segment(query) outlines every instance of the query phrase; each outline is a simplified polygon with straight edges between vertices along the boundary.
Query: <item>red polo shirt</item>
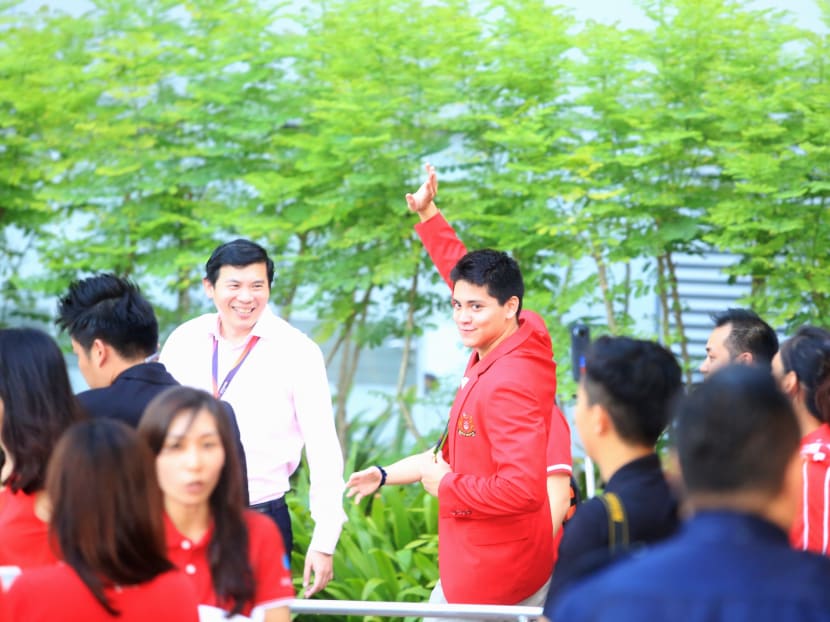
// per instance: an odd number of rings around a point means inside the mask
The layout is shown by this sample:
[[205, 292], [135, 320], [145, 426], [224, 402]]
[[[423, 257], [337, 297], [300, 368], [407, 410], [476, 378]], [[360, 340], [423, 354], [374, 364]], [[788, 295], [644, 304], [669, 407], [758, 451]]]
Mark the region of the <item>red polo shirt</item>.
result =
[[54, 564], [58, 559], [49, 544], [48, 531], [48, 524], [39, 519], [34, 512], [35, 494], [26, 494], [20, 491], [12, 492], [10, 488], [4, 487], [0, 492], [0, 565], [17, 566], [24, 569]]
[[110, 622], [198, 622], [198, 612], [196, 598], [191, 582], [179, 571], [166, 572], [141, 585], [109, 588], [105, 593], [112, 606], [122, 613], [117, 618], [110, 615], [97, 600], [71, 567], [63, 563], [26, 571], [16, 579], [6, 596], [6, 615], [8, 620], [31, 622]]
[[[266, 607], [287, 606], [294, 596], [294, 590], [281, 536], [276, 526], [270, 518], [254, 511], [246, 510], [244, 514], [249, 539], [248, 554], [254, 576], [255, 588], [254, 601], [242, 609], [242, 614], [248, 616], [255, 607]], [[180, 534], [169, 517], [165, 515], [167, 550], [168, 558], [190, 578], [195, 588], [199, 604], [229, 609], [218, 601], [211, 578], [207, 554], [207, 549], [213, 534], [212, 526], [200, 541], [195, 542]]]
[[825, 423], [803, 438], [801, 444], [802, 468], [802, 492], [795, 521], [790, 533], [790, 541], [795, 548], [807, 550], [826, 555], [830, 546], [830, 495], [830, 425]]

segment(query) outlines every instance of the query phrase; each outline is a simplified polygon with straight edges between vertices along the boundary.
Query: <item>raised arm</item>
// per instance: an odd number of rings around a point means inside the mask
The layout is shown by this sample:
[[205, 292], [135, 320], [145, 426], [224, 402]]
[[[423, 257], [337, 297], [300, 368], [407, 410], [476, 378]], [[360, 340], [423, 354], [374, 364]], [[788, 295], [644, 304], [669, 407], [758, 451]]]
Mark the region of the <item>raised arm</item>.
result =
[[452, 288], [450, 273], [457, 263], [467, 252], [465, 245], [460, 240], [451, 226], [445, 219], [434, 203], [434, 199], [437, 193], [437, 176], [433, 166], [426, 164], [427, 178], [418, 190], [413, 194], [407, 194], [406, 199], [409, 209], [418, 215], [420, 221], [415, 228], [427, 251], [448, 286]]

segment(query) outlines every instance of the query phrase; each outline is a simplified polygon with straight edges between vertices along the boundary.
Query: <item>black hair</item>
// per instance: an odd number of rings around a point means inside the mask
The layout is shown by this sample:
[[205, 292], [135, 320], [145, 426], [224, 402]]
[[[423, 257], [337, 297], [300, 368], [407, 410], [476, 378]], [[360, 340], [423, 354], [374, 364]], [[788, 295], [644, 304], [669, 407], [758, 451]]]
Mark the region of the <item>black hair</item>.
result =
[[220, 270], [224, 266], [243, 267], [253, 264], [264, 263], [266, 267], [269, 289], [272, 284], [274, 272], [274, 264], [263, 247], [247, 239], [237, 239], [219, 246], [212, 253], [205, 265], [205, 277], [212, 285], [216, 285]]
[[57, 324], [64, 330], [88, 352], [96, 338], [112, 346], [123, 358], [132, 359], [152, 355], [158, 347], [159, 337], [158, 323], [152, 306], [142, 295], [137, 285], [127, 279], [111, 274], [102, 274], [73, 282], [68, 291], [59, 301]]
[[769, 371], [772, 359], [778, 350], [778, 339], [774, 330], [752, 310], [740, 308], [728, 308], [727, 310], [719, 313], [711, 314], [716, 328], [729, 324], [731, 328], [729, 335], [725, 341], [725, 345], [730, 354], [732, 360], [746, 351], [753, 355], [753, 363]]
[[459, 281], [465, 281], [477, 286], [486, 286], [488, 294], [497, 299], [500, 305], [504, 305], [512, 296], [517, 296], [519, 303], [517, 313], [521, 310], [524, 291], [524, 285], [521, 271], [517, 262], [506, 253], [490, 249], [483, 249], [470, 252], [463, 256], [457, 263], [450, 273], [450, 278], [453, 284]]
[[112, 615], [119, 615], [105, 595], [105, 587], [112, 585], [134, 585], [144, 583], [175, 567], [166, 557], [162, 498], [156, 477], [154, 457], [149, 448], [133, 429], [122, 422], [105, 418], [75, 424], [67, 430], [57, 445], [49, 465], [45, 489], [52, 505], [50, 534], [58, 544], [62, 558], [78, 575], [97, 600]]
[[781, 343], [780, 354], [781, 362], [785, 373], [793, 371], [805, 394], [805, 404], [811, 415], [821, 422], [830, 422], [830, 332], [821, 328], [809, 326], [802, 326], [793, 337]]
[[630, 443], [653, 446], [669, 422], [674, 401], [682, 391], [682, 371], [674, 355], [666, 348], [655, 342], [622, 337], [603, 336], [596, 340], [587, 351], [585, 362], [584, 387], [590, 404], [601, 404], [607, 411], [619, 436]]
[[70, 425], [85, 418], [81, 407], [72, 391], [64, 358], [56, 342], [47, 334], [35, 328], [0, 329], [0, 399], [3, 409], [2, 425], [0, 429], [0, 439], [14, 466], [6, 482], [12, 490], [30, 494], [43, 489], [48, 461], [61, 435]]
[[139, 423], [138, 430], [156, 456], [161, 452], [171, 424], [178, 415], [186, 414], [194, 418], [203, 409], [213, 417], [224, 450], [225, 458], [219, 479], [209, 498], [209, 504], [214, 526], [213, 536], [208, 547], [208, 559], [214, 590], [220, 600], [232, 601], [231, 615], [240, 613], [248, 603], [252, 602], [255, 594], [254, 577], [249, 557], [248, 542], [248, 533], [243, 514], [245, 508], [242, 472], [227, 413], [222, 404], [211, 395], [201, 390], [183, 386], [175, 386], [162, 392], [149, 403]]
[[731, 365], [716, 372], [680, 403], [677, 409], [674, 429], [676, 445], [685, 487], [689, 493], [718, 493], [757, 492], [774, 495], [781, 490], [787, 466], [800, 445], [800, 431], [791, 403], [778, 388], [774, 379], [768, 372], [755, 366]]

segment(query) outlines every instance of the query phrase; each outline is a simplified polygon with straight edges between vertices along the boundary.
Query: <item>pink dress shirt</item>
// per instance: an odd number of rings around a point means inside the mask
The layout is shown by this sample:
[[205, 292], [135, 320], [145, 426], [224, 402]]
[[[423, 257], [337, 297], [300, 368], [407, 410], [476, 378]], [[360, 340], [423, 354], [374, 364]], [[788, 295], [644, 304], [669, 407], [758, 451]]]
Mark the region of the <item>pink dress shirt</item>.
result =
[[[221, 397], [232, 405], [236, 414], [247, 461], [251, 505], [282, 497], [289, 489], [289, 478], [300, 462], [302, 449], [305, 444], [310, 473], [310, 510], [315, 526], [309, 549], [332, 555], [346, 517], [341, 503], [344, 490], [342, 453], [335, 429], [331, 398], [324, 360], [320, 349], [314, 341], [266, 308], [250, 334], [260, 337]], [[234, 347], [219, 334], [218, 314], [212, 312], [189, 321], [174, 330], [161, 351], [160, 360], [180, 383], [212, 392], [211, 366], [214, 336], [219, 343], [218, 378], [221, 383], [245, 347], [245, 342]]]

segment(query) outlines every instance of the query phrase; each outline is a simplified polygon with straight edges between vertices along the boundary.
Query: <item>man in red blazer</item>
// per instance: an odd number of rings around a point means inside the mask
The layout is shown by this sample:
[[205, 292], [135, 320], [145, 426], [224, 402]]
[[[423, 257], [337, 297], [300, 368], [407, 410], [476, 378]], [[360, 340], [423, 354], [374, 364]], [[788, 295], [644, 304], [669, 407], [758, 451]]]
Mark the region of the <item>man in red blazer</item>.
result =
[[428, 165], [428, 179], [414, 195], [407, 194], [408, 207], [421, 218], [416, 229], [437, 268], [452, 290], [453, 314], [462, 342], [473, 350], [449, 416], [448, 426], [441, 443], [433, 450], [406, 458], [386, 468], [374, 467], [353, 474], [348, 481], [348, 494], [357, 500], [386, 484], [403, 484], [418, 481], [439, 499], [439, 580], [430, 602], [539, 605], [543, 602], [552, 569], [553, 532], [546, 488], [547, 446], [555, 400], [556, 379], [550, 338], [542, 317], [521, 308], [524, 290], [519, 266], [507, 254], [491, 250], [468, 252], [432, 201], [438, 188], [434, 169]]

